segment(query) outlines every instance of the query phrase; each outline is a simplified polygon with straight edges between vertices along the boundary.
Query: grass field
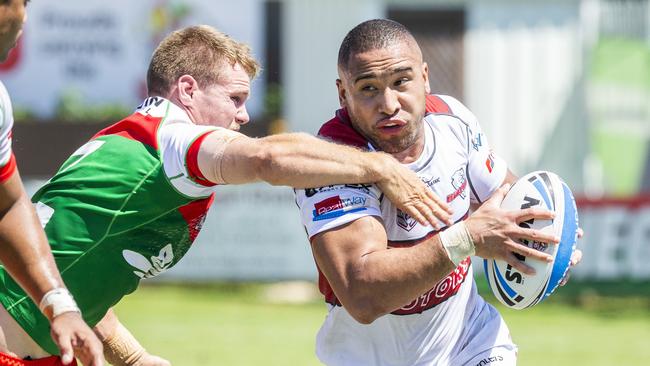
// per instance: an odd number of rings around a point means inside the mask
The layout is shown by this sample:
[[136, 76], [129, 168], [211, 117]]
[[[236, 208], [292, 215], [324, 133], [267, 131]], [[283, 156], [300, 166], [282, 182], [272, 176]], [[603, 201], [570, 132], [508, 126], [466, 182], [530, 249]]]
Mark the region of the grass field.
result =
[[[208, 286], [144, 286], [121, 302], [116, 310], [121, 319], [151, 352], [167, 358], [179, 366], [232, 365], [319, 365], [313, 351], [314, 337], [326, 312], [325, 307], [319, 300], [298, 305], [268, 301], [264, 294], [268, 286], [260, 284], [220, 284]], [[514, 340], [519, 346], [519, 365], [645, 365], [650, 363], [650, 284], [625, 282], [610, 284], [571, 283], [538, 307], [522, 311], [509, 310], [499, 307], [511, 330]], [[492, 302], [495, 298], [486, 291], [486, 285], [482, 282], [478, 285], [486, 298]]]

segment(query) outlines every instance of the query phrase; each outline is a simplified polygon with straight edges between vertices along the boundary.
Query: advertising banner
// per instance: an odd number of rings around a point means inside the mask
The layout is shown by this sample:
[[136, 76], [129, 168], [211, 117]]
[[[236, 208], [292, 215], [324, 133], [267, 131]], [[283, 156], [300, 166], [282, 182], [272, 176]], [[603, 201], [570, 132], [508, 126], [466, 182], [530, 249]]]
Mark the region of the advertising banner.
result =
[[[146, 94], [145, 78], [150, 57], [158, 42], [170, 32], [184, 26], [200, 24], [208, 24], [251, 46], [256, 57], [264, 64], [263, 33], [264, 25], [263, 0], [242, 0], [235, 2], [200, 0], [171, 1], [163, 0], [146, 0], [138, 1], [116, 0], [105, 2], [70, 0], [66, 1], [43, 1], [29, 2], [27, 10], [28, 16], [23, 35], [7, 61], [0, 66], [0, 78], [7, 87], [14, 103], [15, 110], [27, 112], [41, 118], [53, 118], [63, 100], [70, 99], [89, 106], [122, 106], [128, 110], [135, 108]], [[261, 108], [263, 87], [259, 79], [255, 84], [248, 111], [254, 116]]]

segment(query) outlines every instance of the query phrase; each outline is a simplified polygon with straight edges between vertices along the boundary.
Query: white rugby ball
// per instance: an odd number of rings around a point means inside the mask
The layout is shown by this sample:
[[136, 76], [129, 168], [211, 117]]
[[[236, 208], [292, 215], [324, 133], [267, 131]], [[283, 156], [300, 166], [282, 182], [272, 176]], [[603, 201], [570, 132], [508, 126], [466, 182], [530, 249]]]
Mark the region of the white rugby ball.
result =
[[507, 307], [515, 309], [524, 309], [538, 304], [553, 293], [569, 269], [571, 255], [576, 247], [578, 224], [578, 216], [574, 198], [569, 188], [556, 174], [545, 171], [536, 171], [522, 177], [514, 183], [502, 202], [501, 207], [510, 210], [524, 209], [530, 207], [540, 207], [555, 212], [555, 219], [551, 220], [534, 219], [519, 224], [523, 227], [528, 227], [548, 233], [553, 233], [561, 238], [561, 242], [556, 245], [522, 239], [518, 242], [554, 256], [554, 261], [550, 263], [540, 261], [514, 253], [518, 258], [536, 270], [536, 274], [531, 276], [520, 272], [502, 260], [484, 259], [484, 265], [485, 273], [490, 287], [496, 298]]

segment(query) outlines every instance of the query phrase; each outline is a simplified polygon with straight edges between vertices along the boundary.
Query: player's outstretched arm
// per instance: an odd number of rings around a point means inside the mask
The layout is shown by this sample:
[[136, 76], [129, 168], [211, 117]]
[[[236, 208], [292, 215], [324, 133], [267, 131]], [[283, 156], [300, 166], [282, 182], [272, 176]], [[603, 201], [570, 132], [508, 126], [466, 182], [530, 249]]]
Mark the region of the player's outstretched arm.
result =
[[259, 181], [265, 181], [274, 185], [283, 185], [299, 188], [317, 187], [334, 184], [355, 183], [376, 183], [387, 197], [401, 209], [422, 223], [429, 222], [436, 226], [438, 220], [449, 223], [450, 211], [449, 207], [427, 188], [414, 173], [400, 164], [388, 154], [371, 152], [363, 152], [354, 148], [328, 142], [303, 133], [292, 133], [275, 135], [257, 139], [242, 136], [229, 140], [225, 147], [223, 137], [217, 132], [209, 135], [200, 146], [197, 165], [206, 178], [216, 183], [238, 184]]
[[102, 319], [95, 327], [94, 331], [101, 340], [104, 345], [104, 354], [107, 361], [114, 366], [171, 366], [170, 362], [160, 357], [149, 354], [124, 325], [119, 320], [111, 308]]
[[54, 261], [49, 245], [38, 220], [31, 202], [25, 192], [18, 173], [16, 171], [8, 180], [0, 184], [0, 259], [11, 275], [25, 290], [36, 304], [38, 304], [51, 323], [51, 333], [54, 341], [60, 349], [63, 363], [68, 365], [76, 355], [86, 366], [101, 366], [103, 363], [101, 343], [82, 319], [78, 307], [65, 287]]

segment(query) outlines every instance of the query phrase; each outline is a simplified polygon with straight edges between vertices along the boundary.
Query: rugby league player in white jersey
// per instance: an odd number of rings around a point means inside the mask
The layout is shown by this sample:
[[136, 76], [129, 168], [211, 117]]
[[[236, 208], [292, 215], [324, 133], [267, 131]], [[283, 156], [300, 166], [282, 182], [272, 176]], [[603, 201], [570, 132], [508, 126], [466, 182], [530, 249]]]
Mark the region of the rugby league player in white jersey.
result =
[[[531, 274], [532, 268], [516, 258], [515, 253], [546, 262], [553, 258], [518, 243], [519, 238], [558, 243], [557, 237], [517, 226], [530, 218], [551, 219], [553, 214], [546, 210], [530, 209], [507, 212], [499, 207], [509, 186], [516, 179], [501, 158], [493, 154], [475, 116], [452, 96], [430, 95], [427, 65], [414, 38], [403, 25], [389, 20], [372, 20], [360, 24], [348, 33], [339, 50], [337, 87], [342, 108], [319, 131], [321, 137], [364, 149], [388, 152], [419, 175], [428, 186], [452, 208], [454, 225], [447, 227], [441, 222], [439, 227], [422, 225], [387, 201], [373, 185], [336, 185], [296, 191], [297, 200], [319, 271], [319, 286], [329, 307], [329, 313], [317, 336], [316, 354], [326, 365], [347, 366], [369, 365], [412, 366], [437, 365], [515, 365], [517, 349], [500, 314], [477, 294], [469, 255], [505, 260], [519, 271]], [[470, 214], [471, 206], [478, 209]]]

